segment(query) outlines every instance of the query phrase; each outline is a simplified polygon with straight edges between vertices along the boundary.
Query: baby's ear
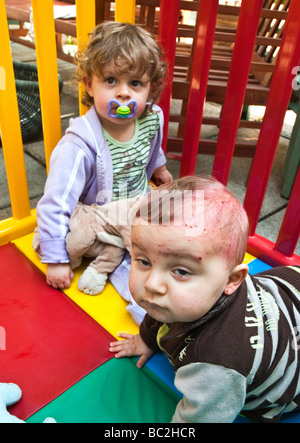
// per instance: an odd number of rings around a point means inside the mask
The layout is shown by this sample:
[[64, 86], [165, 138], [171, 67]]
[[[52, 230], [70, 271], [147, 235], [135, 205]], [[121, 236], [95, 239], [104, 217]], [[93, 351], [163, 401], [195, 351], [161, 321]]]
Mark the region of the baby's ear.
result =
[[231, 295], [235, 292], [245, 279], [247, 277], [249, 269], [247, 264], [241, 264], [237, 266], [236, 266], [230, 274], [229, 279], [227, 283], [224, 291], [226, 295]]
[[93, 97], [92, 84], [92, 79], [90, 77], [86, 76], [84, 76], [82, 80], [84, 85], [86, 89], [86, 90], [91, 97]]
[[155, 94], [156, 90], [157, 92], [157, 87], [158, 87], [156, 82], [154, 82], [151, 84], [150, 91], [150, 95], [153, 94]]
[[157, 83], [152, 83], [151, 85], [149, 94], [148, 101], [154, 104], [155, 103], [158, 101], [159, 95], [158, 91], [158, 87]]

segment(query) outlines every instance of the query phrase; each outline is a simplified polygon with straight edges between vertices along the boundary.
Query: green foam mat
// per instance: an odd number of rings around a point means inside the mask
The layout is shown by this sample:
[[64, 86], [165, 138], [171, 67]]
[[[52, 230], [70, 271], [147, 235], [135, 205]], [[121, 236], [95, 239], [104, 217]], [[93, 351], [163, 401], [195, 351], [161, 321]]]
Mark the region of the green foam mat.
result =
[[136, 368], [134, 360], [128, 358], [118, 359], [114, 358], [92, 372], [27, 420], [28, 423], [41, 423], [48, 417], [52, 417], [59, 423], [166, 423], [170, 422], [175, 411], [177, 401], [149, 377], [145, 371]]

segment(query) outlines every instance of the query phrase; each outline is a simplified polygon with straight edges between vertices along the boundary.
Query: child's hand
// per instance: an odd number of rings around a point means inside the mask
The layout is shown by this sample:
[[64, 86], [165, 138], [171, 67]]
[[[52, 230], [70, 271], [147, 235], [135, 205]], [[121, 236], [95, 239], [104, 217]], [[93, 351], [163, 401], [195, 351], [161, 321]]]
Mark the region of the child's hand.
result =
[[115, 357], [118, 358], [134, 356], [139, 356], [140, 358], [137, 364], [137, 368], [142, 368], [155, 352], [146, 345], [142, 339], [140, 335], [135, 335], [120, 333], [118, 336], [125, 339], [124, 341], [120, 341], [111, 343], [109, 350], [111, 352], [116, 353]]
[[170, 173], [167, 169], [165, 165], [155, 169], [153, 174], [152, 179], [156, 185], [157, 186], [171, 182], [173, 179], [172, 175]]
[[48, 285], [56, 289], [68, 289], [71, 285], [74, 275], [71, 268], [69, 264], [48, 264], [46, 277]]

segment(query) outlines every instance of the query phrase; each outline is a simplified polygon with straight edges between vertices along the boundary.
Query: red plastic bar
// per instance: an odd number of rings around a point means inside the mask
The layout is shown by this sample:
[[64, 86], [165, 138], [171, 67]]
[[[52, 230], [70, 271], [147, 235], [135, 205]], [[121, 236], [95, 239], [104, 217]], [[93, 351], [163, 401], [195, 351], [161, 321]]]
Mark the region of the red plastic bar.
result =
[[268, 99], [266, 111], [261, 130], [254, 158], [244, 203], [246, 209], [249, 217], [250, 225], [250, 236], [254, 236], [269, 179], [276, 151], [280, 137], [286, 111], [291, 97], [293, 76], [292, 71], [293, 67], [298, 66], [300, 58], [300, 9], [298, 0], [291, 0], [288, 17], [274, 74]]
[[191, 82], [186, 119], [185, 132], [183, 146], [180, 176], [193, 175], [195, 171], [203, 113], [212, 52], [217, 18], [219, 0], [206, 0], [200, 2], [194, 49], [193, 63], [192, 67]]
[[222, 113], [222, 117], [215, 159], [213, 169], [213, 175], [220, 181], [227, 185], [230, 171], [241, 114], [245, 96], [255, 43], [261, 12], [263, 4], [263, 0], [243, 0], [241, 7], [232, 59], [225, 100]]
[[260, 259], [266, 263], [272, 266], [288, 266], [295, 265], [300, 266], [300, 257], [294, 254], [290, 256], [286, 256], [275, 249], [275, 244], [265, 238], [258, 235], [259, 234], [254, 234], [248, 238], [248, 244], [247, 251], [254, 256]]
[[[300, 169], [297, 175], [289, 202], [281, 228], [277, 241], [275, 249], [279, 252], [287, 256], [291, 256], [296, 248], [299, 237], [300, 231]], [[300, 256], [299, 258], [299, 264], [300, 262]]]
[[159, 34], [159, 41], [164, 51], [165, 59], [168, 64], [168, 76], [167, 83], [163, 91], [160, 102], [160, 105], [163, 110], [165, 119], [163, 148], [166, 153], [167, 146], [168, 126], [170, 111], [172, 92], [172, 81], [174, 73], [175, 60], [177, 35], [180, 10], [180, 0], [160, 0], [160, 7]]

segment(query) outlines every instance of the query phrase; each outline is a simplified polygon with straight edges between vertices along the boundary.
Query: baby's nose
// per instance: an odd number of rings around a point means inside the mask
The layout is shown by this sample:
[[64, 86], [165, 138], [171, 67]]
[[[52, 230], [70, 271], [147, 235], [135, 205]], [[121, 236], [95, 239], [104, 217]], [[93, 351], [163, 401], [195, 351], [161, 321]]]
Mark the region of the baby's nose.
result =
[[127, 83], [121, 83], [119, 86], [117, 93], [117, 98], [122, 100], [126, 100], [130, 99], [131, 95], [130, 93], [130, 89]]
[[165, 295], [167, 292], [167, 286], [165, 282], [165, 279], [162, 273], [156, 272], [152, 271], [149, 275], [145, 284], [145, 289], [150, 293], [158, 295]]

